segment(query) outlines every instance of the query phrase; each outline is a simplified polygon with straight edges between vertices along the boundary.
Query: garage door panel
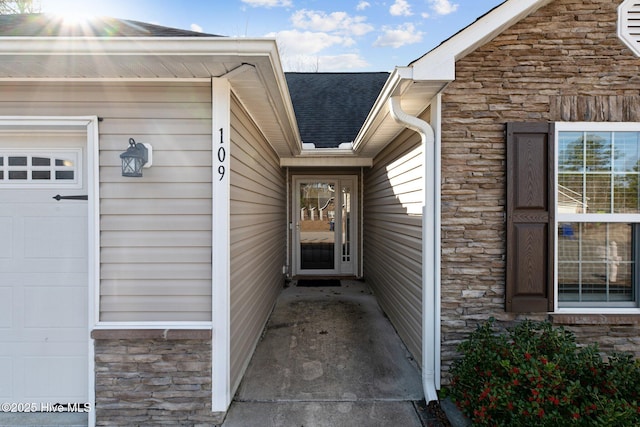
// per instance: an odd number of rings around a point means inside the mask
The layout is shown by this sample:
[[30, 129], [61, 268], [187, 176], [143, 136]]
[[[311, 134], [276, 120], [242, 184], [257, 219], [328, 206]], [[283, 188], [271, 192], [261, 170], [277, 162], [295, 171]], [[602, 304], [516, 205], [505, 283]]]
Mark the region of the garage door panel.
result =
[[13, 374], [14, 370], [13, 363], [13, 359], [10, 357], [0, 357], [0, 399], [5, 399], [5, 401], [11, 398], [12, 394], [11, 385], [13, 381]]
[[87, 390], [86, 372], [81, 371], [87, 362], [82, 357], [70, 357], [64, 354], [58, 357], [24, 357], [24, 396], [28, 401], [45, 402], [50, 402], [50, 396], [54, 396], [64, 402], [84, 402], [86, 398], [85, 393], [78, 393], [78, 390]]
[[14, 327], [13, 326], [13, 287], [3, 286], [0, 289], [0, 330]]
[[49, 259], [85, 259], [87, 245], [85, 229], [86, 227], [86, 218], [78, 217], [48, 217], [34, 216], [25, 218], [24, 249], [24, 257], [27, 259], [42, 258]]
[[0, 259], [9, 260], [12, 258], [13, 236], [12, 227], [13, 229], [13, 218], [6, 216], [0, 216]]
[[24, 301], [29, 301], [22, 314], [23, 316], [25, 328], [86, 328], [87, 322], [87, 313], [83, 310], [78, 310], [78, 307], [85, 307], [87, 299], [86, 287], [79, 287], [63, 286], [55, 287], [35, 286], [24, 288]]

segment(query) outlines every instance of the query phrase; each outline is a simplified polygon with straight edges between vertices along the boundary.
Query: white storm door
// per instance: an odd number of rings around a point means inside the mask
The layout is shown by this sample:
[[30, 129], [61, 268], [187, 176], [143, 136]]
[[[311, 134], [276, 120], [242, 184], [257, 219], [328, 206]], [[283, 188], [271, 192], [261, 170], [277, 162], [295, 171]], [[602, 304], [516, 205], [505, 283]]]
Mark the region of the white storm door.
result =
[[357, 217], [356, 212], [355, 178], [346, 176], [329, 176], [325, 177], [300, 177], [294, 179], [294, 206], [295, 230], [294, 275], [354, 275], [356, 262], [355, 246], [357, 227], [355, 223]]
[[0, 135], [0, 401], [39, 403], [82, 403], [88, 401], [88, 248], [87, 201], [83, 199], [87, 192], [86, 176], [83, 166], [86, 162], [86, 133], [70, 134], [37, 134], [31, 135]]

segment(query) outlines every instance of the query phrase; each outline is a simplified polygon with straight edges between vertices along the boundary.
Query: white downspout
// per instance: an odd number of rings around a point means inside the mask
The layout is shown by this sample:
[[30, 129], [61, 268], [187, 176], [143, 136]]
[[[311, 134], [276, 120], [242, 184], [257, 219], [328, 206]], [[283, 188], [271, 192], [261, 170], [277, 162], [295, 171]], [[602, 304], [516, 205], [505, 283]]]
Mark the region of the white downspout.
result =
[[422, 253], [422, 380], [426, 402], [438, 400], [436, 385], [436, 359], [439, 346], [436, 341], [437, 313], [436, 305], [437, 277], [437, 270], [439, 253], [436, 229], [437, 205], [436, 159], [435, 138], [434, 130], [429, 123], [408, 114], [402, 110], [399, 96], [391, 96], [388, 102], [390, 112], [395, 121], [420, 134], [422, 142], [424, 156], [423, 163], [423, 184]]

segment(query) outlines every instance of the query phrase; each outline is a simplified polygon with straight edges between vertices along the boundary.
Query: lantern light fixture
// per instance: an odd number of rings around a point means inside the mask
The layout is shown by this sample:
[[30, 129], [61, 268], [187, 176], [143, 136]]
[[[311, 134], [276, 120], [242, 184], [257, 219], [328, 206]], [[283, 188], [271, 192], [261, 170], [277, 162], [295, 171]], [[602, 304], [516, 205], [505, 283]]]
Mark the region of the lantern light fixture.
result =
[[120, 156], [122, 163], [122, 176], [127, 177], [143, 177], [142, 169], [151, 167], [152, 163], [152, 148], [150, 144], [142, 143], [136, 143], [134, 139], [130, 137], [129, 142], [129, 146], [126, 151], [120, 154]]

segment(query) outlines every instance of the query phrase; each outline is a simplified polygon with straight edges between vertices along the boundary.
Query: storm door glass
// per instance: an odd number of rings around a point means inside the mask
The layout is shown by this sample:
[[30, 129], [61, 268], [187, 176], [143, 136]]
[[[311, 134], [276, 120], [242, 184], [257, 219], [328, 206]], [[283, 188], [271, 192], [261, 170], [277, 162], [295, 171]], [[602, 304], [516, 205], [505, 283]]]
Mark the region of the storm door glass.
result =
[[315, 181], [299, 183], [299, 219], [298, 224], [300, 248], [300, 270], [335, 270], [336, 204], [336, 183], [331, 181]]

